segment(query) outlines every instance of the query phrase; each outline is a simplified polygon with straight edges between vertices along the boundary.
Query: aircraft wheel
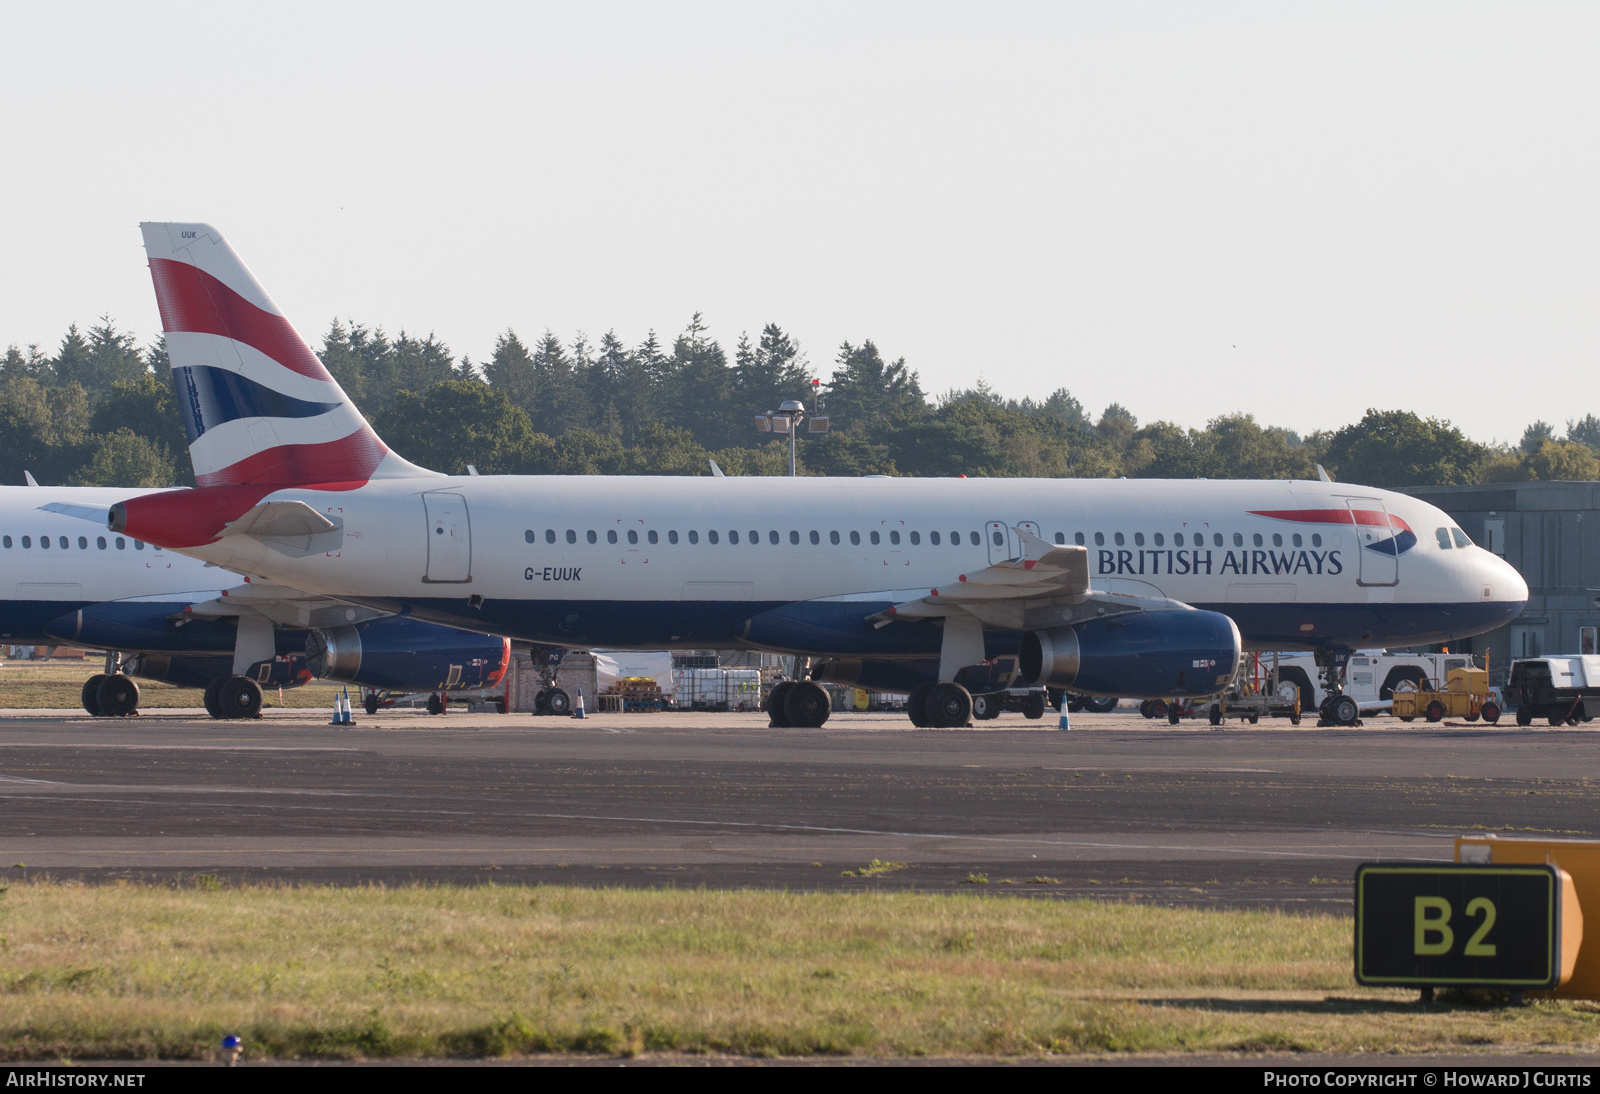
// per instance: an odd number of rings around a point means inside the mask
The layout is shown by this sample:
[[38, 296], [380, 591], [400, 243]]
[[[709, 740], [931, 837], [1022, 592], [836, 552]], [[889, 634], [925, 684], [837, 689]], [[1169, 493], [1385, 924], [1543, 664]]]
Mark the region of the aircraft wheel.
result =
[[97, 700], [101, 713], [108, 716], [126, 716], [136, 712], [139, 700], [139, 690], [136, 683], [129, 677], [120, 673], [104, 677], [97, 690]]
[[1335, 699], [1331, 705], [1331, 709], [1338, 723], [1352, 727], [1358, 723], [1360, 714], [1359, 706], [1354, 699], [1346, 695], [1341, 695]]
[[[1038, 720], [1043, 718], [1046, 710], [1046, 700], [1043, 694], [1036, 692], [1031, 692], [1022, 701], [1022, 712], [1025, 718], [1031, 720]], [[997, 705], [993, 716], [997, 716], [999, 712]]]
[[428, 698], [427, 703], [427, 710], [430, 715], [443, 715], [445, 707], [439, 693], [431, 693]]
[[827, 691], [815, 682], [807, 680], [793, 682], [783, 699], [783, 707], [788, 725], [797, 728], [819, 728], [827, 721], [831, 712], [831, 702]]
[[1249, 718], [1249, 724], [1255, 725], [1259, 723], [1259, 714], [1252, 714]]
[[[493, 704], [497, 714], [505, 715], [508, 710], [505, 698], [495, 699]], [[377, 708], [377, 702], [375, 697], [369, 697], [367, 702], [371, 704], [372, 709], [368, 713], [375, 713]]]
[[1400, 720], [1405, 723], [1410, 723], [1414, 721], [1414, 716], [1400, 716]]
[[1146, 699], [1140, 702], [1139, 708], [1139, 712], [1141, 716], [1147, 719], [1154, 719], [1151, 700]]
[[1208, 715], [1210, 724], [1214, 726], [1218, 726], [1222, 724], [1223, 718], [1222, 708], [1216, 704], [1212, 704], [1209, 710]]
[[1081, 712], [1084, 708], [1084, 702], [1082, 696], [1074, 694], [1069, 695], [1071, 696], [1064, 695], [1053, 704], [1059, 711], [1061, 699], [1066, 702], [1068, 713], [1074, 713]]
[[549, 688], [541, 688], [536, 694], [534, 704], [534, 715], [549, 714]]
[[786, 728], [790, 726], [786, 709], [786, 698], [795, 682], [785, 680], [774, 685], [768, 696], [765, 709], [769, 715], [770, 727], [777, 728]]
[[213, 680], [207, 684], [203, 694], [203, 704], [208, 715], [215, 720], [224, 717], [218, 700], [218, 693], [223, 681], [222, 677]]
[[1476, 722], [1480, 719], [1481, 713], [1469, 713], [1465, 716], [1465, 720], [1469, 722]]
[[1113, 696], [1096, 698], [1086, 696], [1083, 701], [1083, 708], [1087, 711], [1095, 713], [1106, 713], [1115, 709], [1119, 701], [1118, 697]]
[[1445, 714], [1445, 710], [1443, 704], [1436, 700], [1429, 703], [1425, 713], [1426, 720], [1431, 723], [1441, 722]]
[[1564, 725], [1565, 718], [1562, 714], [1554, 713], [1547, 716], [1548, 724], [1553, 727]]
[[363, 708], [369, 716], [376, 715], [380, 704], [377, 696], [375, 692], [369, 692], [363, 698]]
[[1000, 707], [996, 697], [989, 695], [974, 695], [972, 699], [972, 716], [974, 720], [990, 720], [998, 717], [1000, 713]]
[[913, 688], [908, 695], [907, 704], [907, 714], [914, 727], [923, 728], [929, 727], [926, 710], [926, 699], [935, 684], [929, 683], [922, 683]]
[[98, 716], [102, 714], [98, 698], [99, 685], [109, 677], [104, 674], [96, 674], [84, 682], [81, 692], [81, 702], [84, 709], [92, 716]]
[[572, 708], [572, 698], [563, 688], [553, 688], [548, 691], [547, 702], [547, 709], [550, 714], [558, 716], [566, 716], [571, 714]]
[[1515, 714], [1515, 718], [1517, 725], [1524, 727], [1531, 725], [1532, 719], [1532, 712], [1525, 707], [1519, 707]]
[[1484, 704], [1481, 710], [1481, 716], [1485, 722], [1492, 725], [1497, 723], [1501, 713], [1500, 709], [1497, 704], [1490, 702]]
[[218, 686], [216, 702], [223, 718], [254, 718], [258, 716], [262, 705], [262, 691], [256, 680], [241, 676], [233, 676], [221, 682]]
[[972, 713], [972, 698], [965, 688], [958, 684], [941, 682], [930, 689], [925, 703], [928, 722], [932, 728], [960, 728], [966, 725]]
[[1181, 721], [1181, 707], [1175, 702], [1167, 705], [1166, 714], [1167, 720], [1169, 725], [1179, 725]]

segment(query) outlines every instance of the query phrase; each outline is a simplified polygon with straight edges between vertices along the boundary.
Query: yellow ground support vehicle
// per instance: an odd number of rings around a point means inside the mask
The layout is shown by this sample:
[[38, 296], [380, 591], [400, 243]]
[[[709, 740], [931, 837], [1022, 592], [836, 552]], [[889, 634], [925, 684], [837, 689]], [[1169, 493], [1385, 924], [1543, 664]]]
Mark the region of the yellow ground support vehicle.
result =
[[1447, 717], [1476, 721], [1480, 718], [1491, 725], [1497, 722], [1501, 712], [1489, 689], [1488, 669], [1456, 668], [1448, 672], [1445, 685], [1441, 690], [1434, 679], [1424, 677], [1413, 686], [1409, 681], [1398, 684], [1393, 690], [1392, 712], [1403, 721], [1410, 722], [1420, 715], [1430, 722], [1438, 722]]

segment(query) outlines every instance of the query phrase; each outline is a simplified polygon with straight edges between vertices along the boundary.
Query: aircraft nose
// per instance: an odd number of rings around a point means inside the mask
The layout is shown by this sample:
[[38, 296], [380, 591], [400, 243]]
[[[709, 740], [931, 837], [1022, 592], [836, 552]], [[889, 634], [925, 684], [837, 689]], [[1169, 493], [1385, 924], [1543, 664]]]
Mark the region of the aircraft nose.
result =
[[1480, 548], [1480, 558], [1476, 567], [1478, 583], [1483, 587], [1482, 597], [1485, 601], [1503, 604], [1509, 609], [1514, 608], [1509, 618], [1519, 614], [1529, 598], [1529, 587], [1519, 572], [1502, 558]]

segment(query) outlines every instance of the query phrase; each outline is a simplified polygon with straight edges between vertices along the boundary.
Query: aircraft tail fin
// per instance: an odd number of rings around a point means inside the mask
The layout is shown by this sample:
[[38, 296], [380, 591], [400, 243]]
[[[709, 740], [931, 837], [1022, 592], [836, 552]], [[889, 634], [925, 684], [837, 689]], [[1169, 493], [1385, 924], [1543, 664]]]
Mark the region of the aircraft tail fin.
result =
[[433, 475], [391, 453], [216, 228], [201, 223], [143, 223], [142, 230], [196, 481], [199, 486], [357, 486], [371, 479]]

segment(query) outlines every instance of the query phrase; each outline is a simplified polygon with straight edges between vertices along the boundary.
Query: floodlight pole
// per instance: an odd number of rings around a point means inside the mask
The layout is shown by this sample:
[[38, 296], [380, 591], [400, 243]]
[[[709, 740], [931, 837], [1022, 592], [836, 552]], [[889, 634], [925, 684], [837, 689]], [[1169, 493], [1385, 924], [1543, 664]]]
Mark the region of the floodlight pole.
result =
[[[776, 411], [769, 411], [755, 417], [755, 426], [759, 432], [787, 432], [789, 445], [789, 477], [797, 477], [797, 436], [801, 421], [805, 419], [809, 433], [825, 433], [829, 431], [829, 418], [823, 415], [807, 412], [803, 403], [796, 400], [785, 400]], [[813, 391], [820, 385], [820, 381], [813, 381]]]

